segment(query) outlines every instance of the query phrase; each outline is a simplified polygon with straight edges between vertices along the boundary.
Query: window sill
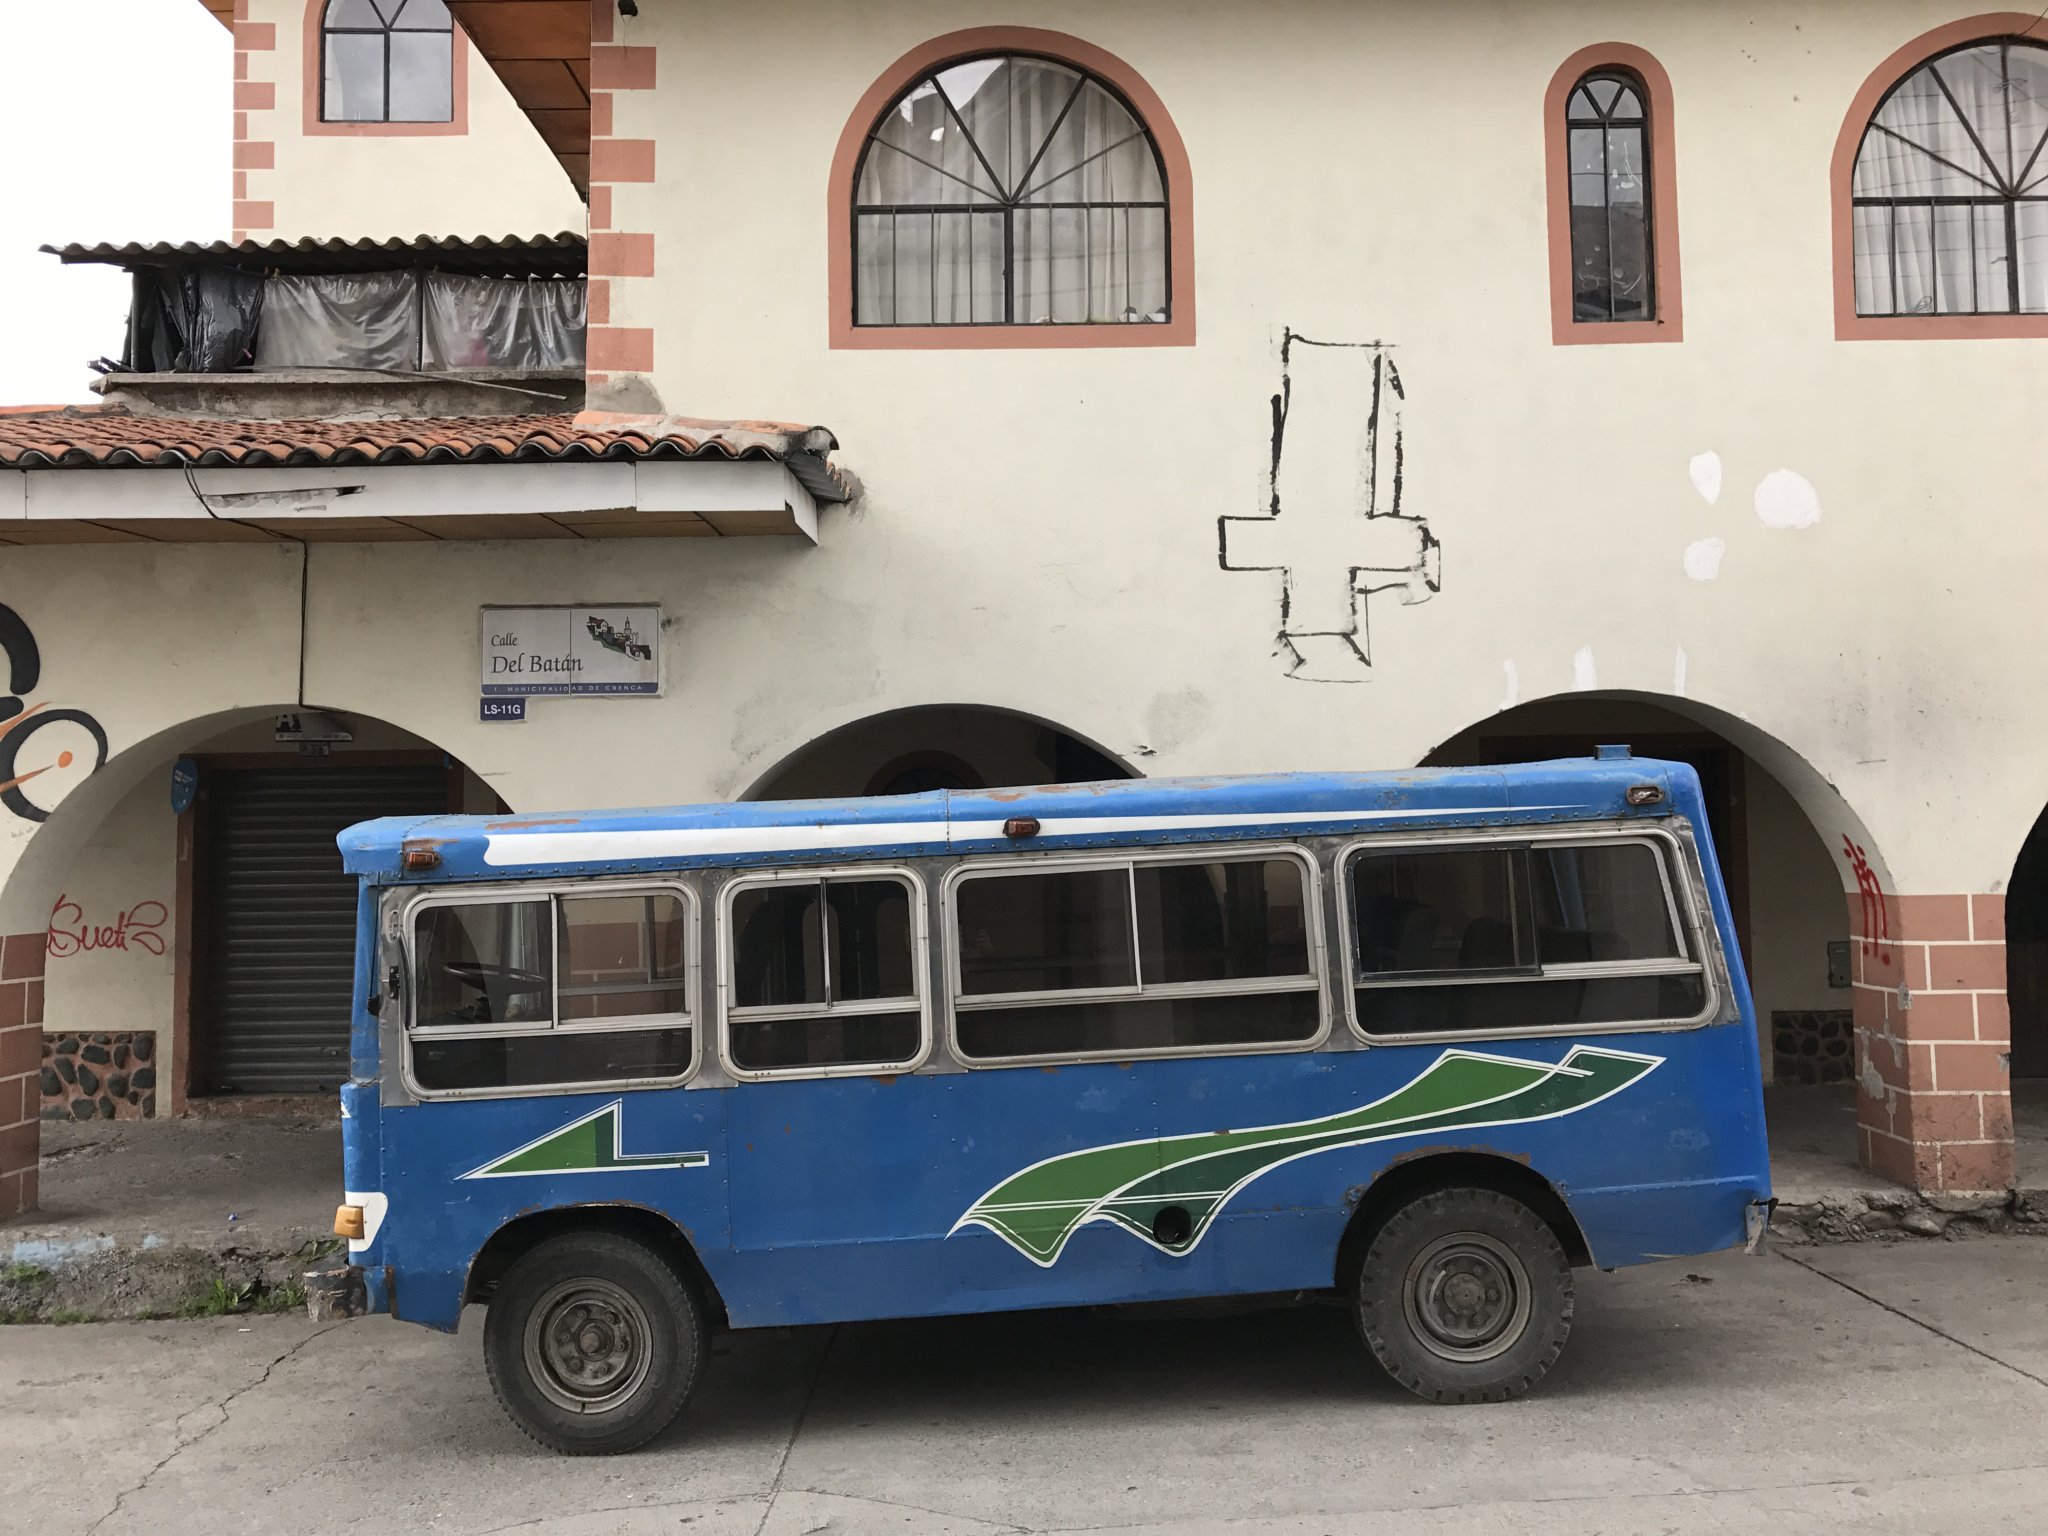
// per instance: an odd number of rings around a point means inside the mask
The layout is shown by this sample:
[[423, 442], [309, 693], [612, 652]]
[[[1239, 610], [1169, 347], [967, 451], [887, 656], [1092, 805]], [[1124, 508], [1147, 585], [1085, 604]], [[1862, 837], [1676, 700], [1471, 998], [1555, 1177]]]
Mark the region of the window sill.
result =
[[1660, 319], [1651, 321], [1617, 322], [1582, 322], [1561, 319], [1553, 324], [1553, 343], [1559, 346], [1660, 343], [1677, 343], [1683, 340], [1682, 324]]
[[1190, 316], [1159, 323], [1146, 322], [1057, 325], [858, 326], [846, 321], [834, 321], [830, 345], [835, 350], [1001, 350], [1171, 347], [1193, 346], [1195, 339], [1194, 323]]
[[1835, 333], [1837, 341], [1892, 340], [1914, 341], [2031, 339], [2048, 337], [2048, 314], [1982, 315], [1868, 316], [1838, 313]]

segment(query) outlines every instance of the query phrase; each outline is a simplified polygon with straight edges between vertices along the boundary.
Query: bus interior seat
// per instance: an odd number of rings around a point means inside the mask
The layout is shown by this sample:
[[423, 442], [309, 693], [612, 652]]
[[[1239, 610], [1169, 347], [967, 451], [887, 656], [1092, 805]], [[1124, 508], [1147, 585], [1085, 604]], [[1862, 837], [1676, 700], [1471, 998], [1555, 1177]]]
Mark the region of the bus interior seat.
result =
[[1439, 968], [1432, 957], [1439, 917], [1435, 909], [1411, 899], [1396, 897], [1376, 897], [1367, 907], [1361, 927], [1363, 969], [1370, 973], [1393, 973], [1425, 971]]
[[1505, 920], [1491, 917], [1477, 917], [1467, 922], [1461, 942], [1458, 960], [1458, 967], [1464, 970], [1515, 969], [1518, 963], [1512, 925]]

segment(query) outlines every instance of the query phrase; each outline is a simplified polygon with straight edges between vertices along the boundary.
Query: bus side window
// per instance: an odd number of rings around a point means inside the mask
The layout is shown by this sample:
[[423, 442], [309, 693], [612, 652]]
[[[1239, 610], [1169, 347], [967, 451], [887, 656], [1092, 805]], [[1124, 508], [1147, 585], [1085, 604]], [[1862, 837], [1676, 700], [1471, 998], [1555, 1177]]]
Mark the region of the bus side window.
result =
[[1149, 858], [1104, 866], [971, 871], [953, 886], [951, 901], [958, 945], [953, 1027], [959, 1051], [970, 1060], [1006, 1060], [1276, 1046], [1307, 1042], [1322, 1033], [1321, 992], [1312, 959], [1310, 874], [1300, 858], [1261, 855], [1229, 859]]
[[726, 947], [730, 992], [726, 1021], [727, 1051], [733, 1066], [745, 1074], [860, 1067], [881, 1069], [908, 1065], [922, 1053], [923, 1014], [917, 981], [915, 890], [904, 876], [863, 874], [741, 883], [732, 893], [722, 940]]
[[1368, 1036], [1505, 1033], [1528, 1029], [1697, 1021], [1707, 1003], [1705, 968], [1685, 948], [1664, 851], [1647, 839], [1509, 845], [1360, 847], [1347, 858], [1357, 1023]]
[[688, 1072], [693, 1054], [689, 966], [690, 907], [682, 895], [671, 890], [573, 894], [428, 904], [414, 918], [414, 1003], [408, 1037], [412, 1076], [423, 1091], [459, 1093], [673, 1081]]

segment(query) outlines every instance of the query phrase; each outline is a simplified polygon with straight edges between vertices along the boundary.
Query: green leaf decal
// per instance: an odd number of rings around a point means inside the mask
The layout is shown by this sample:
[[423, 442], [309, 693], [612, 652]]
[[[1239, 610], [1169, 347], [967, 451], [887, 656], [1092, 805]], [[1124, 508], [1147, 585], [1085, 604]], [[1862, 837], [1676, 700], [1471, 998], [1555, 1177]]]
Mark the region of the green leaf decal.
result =
[[[1187, 1254], [1201, 1241], [1217, 1213], [1241, 1188], [1269, 1170], [1299, 1157], [1380, 1140], [1549, 1119], [1580, 1111], [1625, 1089], [1662, 1063], [1661, 1057], [1576, 1045], [1559, 1064], [1454, 1049], [1446, 1050], [1416, 1078], [1378, 1101], [1337, 1115], [1285, 1124], [1120, 1143], [1062, 1154], [1019, 1171], [974, 1202], [947, 1235], [971, 1225], [984, 1226], [1043, 1268], [1052, 1266], [1074, 1231], [1093, 1221], [1114, 1222], [1170, 1254]], [[1177, 1244], [1160, 1243], [1153, 1235], [1155, 1213], [1168, 1204], [1184, 1208], [1192, 1218], [1190, 1235]]]
[[707, 1152], [692, 1152], [625, 1156], [622, 1150], [622, 1101], [615, 1101], [461, 1176], [470, 1179], [704, 1167], [710, 1162]]

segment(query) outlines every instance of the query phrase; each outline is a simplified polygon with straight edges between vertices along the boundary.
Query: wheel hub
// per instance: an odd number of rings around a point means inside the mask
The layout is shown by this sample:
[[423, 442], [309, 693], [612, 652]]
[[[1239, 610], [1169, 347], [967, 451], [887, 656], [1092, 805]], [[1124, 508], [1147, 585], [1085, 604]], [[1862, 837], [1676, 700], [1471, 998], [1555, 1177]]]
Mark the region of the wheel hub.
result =
[[576, 1413], [600, 1413], [615, 1408], [632, 1396], [647, 1377], [651, 1358], [647, 1319], [632, 1295], [608, 1281], [588, 1277], [555, 1286], [530, 1313], [524, 1346], [528, 1368], [536, 1387], [557, 1406]]
[[1511, 1249], [1484, 1233], [1458, 1233], [1437, 1240], [1426, 1247], [1410, 1265], [1403, 1290], [1404, 1310], [1416, 1337], [1433, 1353], [1447, 1360], [1473, 1362], [1492, 1358], [1511, 1348], [1527, 1328], [1531, 1305], [1528, 1271]]

